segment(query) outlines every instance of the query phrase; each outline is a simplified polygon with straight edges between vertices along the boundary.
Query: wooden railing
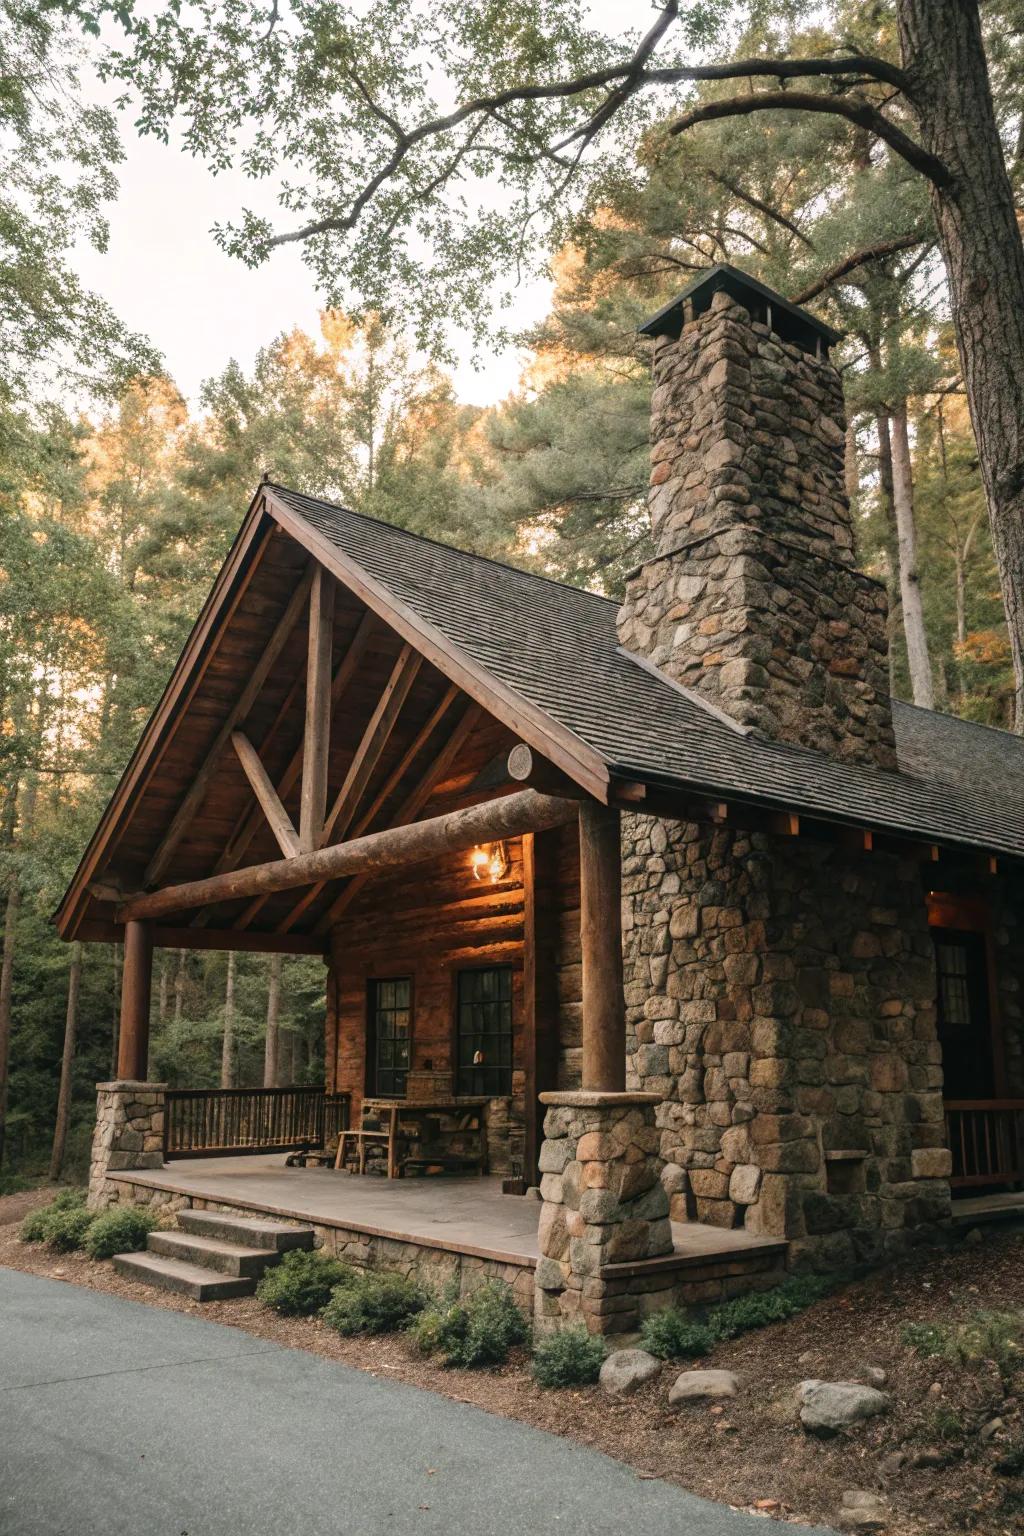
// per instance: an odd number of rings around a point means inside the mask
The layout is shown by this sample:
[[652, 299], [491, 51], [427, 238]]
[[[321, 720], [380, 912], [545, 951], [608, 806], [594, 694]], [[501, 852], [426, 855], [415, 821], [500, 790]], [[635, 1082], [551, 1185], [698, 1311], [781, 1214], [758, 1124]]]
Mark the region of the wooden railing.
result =
[[947, 1142], [952, 1154], [952, 1187], [1024, 1183], [1024, 1099], [945, 1101]]
[[235, 1154], [247, 1151], [282, 1151], [322, 1145], [348, 1126], [348, 1094], [327, 1094], [322, 1087], [305, 1087], [201, 1090], [179, 1089], [166, 1091], [164, 1142], [164, 1160]]

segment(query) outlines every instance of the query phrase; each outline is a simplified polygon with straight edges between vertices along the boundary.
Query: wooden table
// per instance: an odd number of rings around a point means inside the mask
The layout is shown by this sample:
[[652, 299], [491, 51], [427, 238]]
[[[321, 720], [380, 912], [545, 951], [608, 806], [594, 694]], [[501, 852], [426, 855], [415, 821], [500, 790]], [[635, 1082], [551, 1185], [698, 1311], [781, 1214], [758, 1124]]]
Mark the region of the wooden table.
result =
[[359, 1167], [361, 1173], [365, 1168], [365, 1141], [386, 1141], [388, 1178], [402, 1177], [407, 1166], [417, 1163], [426, 1165], [443, 1164], [447, 1159], [443, 1154], [433, 1157], [428, 1154], [400, 1156], [401, 1121], [412, 1120], [419, 1126], [429, 1116], [476, 1116], [476, 1126], [456, 1128], [463, 1134], [472, 1129], [478, 1135], [479, 1157], [465, 1161], [476, 1161], [481, 1172], [486, 1162], [486, 1132], [483, 1110], [488, 1100], [482, 1097], [453, 1097], [443, 1100], [418, 1100], [379, 1098], [363, 1099], [363, 1114], [379, 1114], [382, 1125], [381, 1131], [364, 1130], [341, 1132], [336, 1167], [343, 1165], [346, 1137], [357, 1141], [360, 1150]]

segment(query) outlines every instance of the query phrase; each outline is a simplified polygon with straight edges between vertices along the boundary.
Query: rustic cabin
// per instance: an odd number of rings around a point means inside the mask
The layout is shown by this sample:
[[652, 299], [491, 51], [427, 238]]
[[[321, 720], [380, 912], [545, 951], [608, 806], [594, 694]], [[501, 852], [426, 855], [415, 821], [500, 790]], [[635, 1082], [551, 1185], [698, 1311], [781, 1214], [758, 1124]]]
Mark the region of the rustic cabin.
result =
[[[152, 1251], [120, 1261], [135, 1276], [205, 1297], [253, 1284], [218, 1244], [317, 1240], [363, 1264], [413, 1268], [433, 1278], [502, 1275], [544, 1328], [582, 1317], [593, 1330], [628, 1334], [650, 1308], [771, 1283], [786, 1266], [833, 1267], [878, 1260], [1013, 1201], [1024, 1174], [1024, 740], [891, 698], [885, 587], [858, 569], [844, 478], [844, 411], [830, 328], [733, 268], [716, 267], [652, 319], [652, 550], [619, 602], [442, 545], [271, 482], [261, 483], [173, 674], [55, 917], [64, 939], [125, 945], [118, 1080], [99, 1085], [90, 1201], [143, 1201], [178, 1210], [181, 1230], [153, 1234]], [[198, 1091], [151, 1082], [147, 1049], [154, 947], [316, 954], [327, 965], [323, 1086]]]

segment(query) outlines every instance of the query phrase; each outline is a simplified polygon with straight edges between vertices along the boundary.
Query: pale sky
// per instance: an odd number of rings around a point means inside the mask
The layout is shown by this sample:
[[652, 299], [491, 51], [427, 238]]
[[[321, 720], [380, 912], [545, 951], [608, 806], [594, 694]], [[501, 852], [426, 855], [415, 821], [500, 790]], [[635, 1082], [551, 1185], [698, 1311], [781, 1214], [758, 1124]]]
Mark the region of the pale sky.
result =
[[[167, 369], [186, 397], [195, 403], [202, 380], [221, 371], [232, 357], [248, 370], [259, 348], [296, 325], [317, 336], [319, 303], [311, 276], [295, 247], [276, 250], [265, 265], [253, 270], [220, 251], [210, 233], [212, 224], [234, 218], [246, 206], [268, 213], [283, 228], [287, 220], [261, 187], [232, 172], [215, 177], [175, 146], [137, 137], [127, 114], [121, 121], [126, 160], [119, 170], [120, 194], [116, 204], [108, 207], [111, 229], [109, 250], [102, 255], [83, 245], [75, 257], [84, 284], [108, 300], [121, 321], [148, 337], [163, 354]], [[453, 338], [459, 359], [453, 378], [459, 400], [486, 405], [502, 399], [517, 386], [524, 358], [515, 347], [480, 355], [480, 368], [473, 367], [469, 338]], [[547, 313], [550, 284], [534, 281], [517, 291], [514, 311], [502, 314], [503, 322], [524, 330]], [[592, 19], [614, 33], [647, 18], [618, 0], [591, 0]], [[94, 86], [95, 97], [110, 100], [110, 93]]]

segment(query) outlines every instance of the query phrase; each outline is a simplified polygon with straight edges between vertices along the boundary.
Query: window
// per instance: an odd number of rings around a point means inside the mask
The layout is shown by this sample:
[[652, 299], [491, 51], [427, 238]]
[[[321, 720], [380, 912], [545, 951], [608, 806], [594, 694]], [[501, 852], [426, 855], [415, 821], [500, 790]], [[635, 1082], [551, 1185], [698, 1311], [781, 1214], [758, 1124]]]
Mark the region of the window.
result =
[[938, 1034], [942, 1049], [945, 1098], [950, 1099], [987, 1098], [994, 1094], [994, 1071], [992, 1053], [985, 944], [982, 934], [948, 929], [933, 929], [938, 983]]
[[460, 1094], [493, 1097], [511, 1094], [512, 1073], [512, 970], [507, 967], [461, 971], [457, 979], [457, 1090]]
[[406, 1090], [406, 1078], [410, 1063], [411, 1021], [411, 978], [377, 979], [370, 984], [369, 1008], [372, 1042], [370, 1085], [371, 1093], [379, 1096], [404, 1097]]

